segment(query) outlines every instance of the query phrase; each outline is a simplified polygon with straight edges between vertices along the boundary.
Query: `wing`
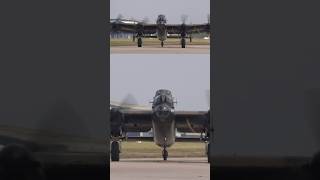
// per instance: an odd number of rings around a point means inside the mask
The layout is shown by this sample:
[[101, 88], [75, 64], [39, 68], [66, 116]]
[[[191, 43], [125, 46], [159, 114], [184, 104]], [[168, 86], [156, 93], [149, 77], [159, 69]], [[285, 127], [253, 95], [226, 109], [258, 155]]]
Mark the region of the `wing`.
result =
[[132, 32], [132, 33], [136, 32], [138, 25], [136, 24], [128, 24], [116, 22], [112, 22], [114, 23], [111, 23], [111, 31], [114, 32], [128, 32], [128, 33]]
[[157, 25], [155, 24], [130, 24], [115, 22], [113, 22], [111, 27], [111, 31], [114, 32], [121, 32], [134, 33], [139, 32], [139, 31], [144, 33], [145, 34], [152, 34], [156, 33]]
[[134, 104], [130, 104], [122, 103], [114, 101], [110, 101], [110, 108], [128, 109], [139, 110], [150, 110], [150, 108], [146, 106]]
[[127, 132], [145, 132], [149, 131], [152, 127], [152, 111], [144, 110], [137, 111], [137, 110], [130, 110], [128, 111], [124, 111], [124, 127]]
[[143, 25], [143, 33], [148, 34], [155, 34], [157, 30], [157, 25], [155, 24], [147, 24]]
[[184, 25], [175, 24], [171, 25], [167, 25], [167, 32], [170, 34], [177, 34], [181, 33], [184, 30], [187, 34], [196, 33], [210, 33], [210, 25], [208, 24], [200, 24]]
[[124, 130], [126, 132], [145, 132], [149, 131], [152, 127], [152, 111], [150, 110], [138, 110], [126, 109], [122, 110], [112, 109], [111, 112], [111, 120], [110, 118], [111, 123], [111, 127], [112, 129], [116, 129], [120, 128]]
[[180, 132], [191, 132], [196, 133], [207, 132], [209, 128], [209, 123], [208, 112], [206, 111], [176, 111], [175, 114], [175, 118], [177, 130]]
[[196, 24], [192, 25], [186, 25], [187, 33], [210, 33], [210, 25], [208, 24]]

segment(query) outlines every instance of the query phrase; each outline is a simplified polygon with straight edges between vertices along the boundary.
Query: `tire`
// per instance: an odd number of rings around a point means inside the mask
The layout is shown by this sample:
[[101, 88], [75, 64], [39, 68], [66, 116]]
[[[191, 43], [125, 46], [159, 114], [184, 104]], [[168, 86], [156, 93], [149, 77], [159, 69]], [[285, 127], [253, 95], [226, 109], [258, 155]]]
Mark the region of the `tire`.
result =
[[111, 161], [119, 161], [120, 157], [119, 156], [120, 151], [119, 144], [117, 141], [113, 141], [111, 145]]
[[163, 152], [163, 160], [165, 160], [166, 162], [168, 155], [168, 151], [167, 150], [163, 150], [162, 154]]
[[186, 41], [183, 37], [181, 40], [181, 47], [184, 48], [185, 48], [186, 44]]
[[138, 38], [138, 47], [142, 47], [142, 39], [140, 38]]
[[162, 40], [161, 42], [161, 47], [165, 46], [164, 45], [164, 42]]

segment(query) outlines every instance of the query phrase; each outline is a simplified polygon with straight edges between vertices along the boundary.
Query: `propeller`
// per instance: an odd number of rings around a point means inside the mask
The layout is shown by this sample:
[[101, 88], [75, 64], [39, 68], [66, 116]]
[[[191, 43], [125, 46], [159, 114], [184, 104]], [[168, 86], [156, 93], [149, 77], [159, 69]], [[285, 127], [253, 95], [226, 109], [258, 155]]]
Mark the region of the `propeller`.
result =
[[117, 22], [120, 22], [121, 19], [123, 19], [123, 15], [122, 14], [118, 14], [118, 15], [116, 19]]
[[122, 108], [129, 108], [133, 107], [138, 104], [136, 99], [131, 93], [127, 94], [125, 98], [121, 101], [119, 105], [121, 107], [117, 108], [113, 108], [110, 110], [111, 120], [111, 135], [115, 137], [123, 137], [127, 136], [125, 134], [126, 130], [124, 126], [123, 127], [124, 120], [124, 116], [122, 112]]
[[148, 17], [144, 17], [142, 21], [143, 24], [145, 24], [149, 23], [149, 18]]
[[128, 94], [127, 95], [123, 100], [122, 100], [120, 104], [121, 106], [124, 105], [137, 105], [138, 104], [137, 101], [134, 96], [130, 93]]
[[181, 14], [181, 18], [182, 24], [185, 24], [187, 19], [188, 19], [188, 15], [183, 14], [182, 16]]

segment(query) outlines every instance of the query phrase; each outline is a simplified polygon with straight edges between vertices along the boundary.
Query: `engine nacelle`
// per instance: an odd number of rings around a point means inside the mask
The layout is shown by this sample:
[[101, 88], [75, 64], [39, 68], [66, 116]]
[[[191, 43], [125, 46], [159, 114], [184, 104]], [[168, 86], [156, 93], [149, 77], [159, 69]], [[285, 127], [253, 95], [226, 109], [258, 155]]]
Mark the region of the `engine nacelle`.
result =
[[186, 30], [187, 31], [186, 29], [186, 25], [184, 24], [182, 24], [180, 28], [180, 32], [181, 38], [186, 38], [187, 34]]
[[143, 24], [138, 24], [136, 28], [136, 36], [139, 37], [143, 37], [144, 33], [144, 28]]
[[113, 107], [110, 111], [110, 123], [111, 137], [119, 137], [123, 136], [123, 132], [124, 116], [120, 109], [114, 108]]

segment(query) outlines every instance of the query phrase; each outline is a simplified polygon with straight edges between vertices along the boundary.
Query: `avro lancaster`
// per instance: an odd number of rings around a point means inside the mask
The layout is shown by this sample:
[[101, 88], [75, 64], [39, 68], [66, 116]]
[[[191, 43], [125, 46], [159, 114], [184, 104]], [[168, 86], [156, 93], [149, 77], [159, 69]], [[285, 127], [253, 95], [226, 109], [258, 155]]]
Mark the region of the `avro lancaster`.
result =
[[163, 149], [162, 154], [164, 160], [167, 160], [168, 154], [167, 148], [173, 145], [176, 139], [176, 131], [183, 132], [187, 132], [200, 133], [198, 141], [199, 140], [206, 142], [208, 148], [209, 126], [209, 111], [175, 111], [174, 103], [176, 103], [170, 91], [165, 89], [161, 89], [156, 91], [155, 95], [152, 102], [152, 109], [149, 110], [145, 109], [141, 109], [114, 107], [110, 109], [111, 113], [111, 161], [119, 161], [120, 145], [121, 139], [126, 139], [126, 132], [146, 132], [152, 129], [153, 133], [153, 141]]
[[201, 33], [206, 33], [210, 34], [210, 26], [209, 22], [202, 24], [185, 24], [184, 20], [181, 24], [167, 24], [167, 20], [165, 16], [161, 14], [158, 17], [155, 24], [147, 24], [142, 22], [132, 23], [127, 23], [119, 21], [115, 21], [111, 22], [111, 32], [121, 32], [132, 33], [134, 34], [133, 39], [137, 38], [137, 46], [142, 48], [143, 42], [143, 38], [155, 38], [159, 39], [161, 43], [161, 47], [163, 47], [164, 43], [167, 38], [180, 38], [181, 47], [184, 48], [186, 47], [186, 38], [189, 38], [192, 42], [192, 34]]

